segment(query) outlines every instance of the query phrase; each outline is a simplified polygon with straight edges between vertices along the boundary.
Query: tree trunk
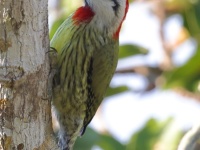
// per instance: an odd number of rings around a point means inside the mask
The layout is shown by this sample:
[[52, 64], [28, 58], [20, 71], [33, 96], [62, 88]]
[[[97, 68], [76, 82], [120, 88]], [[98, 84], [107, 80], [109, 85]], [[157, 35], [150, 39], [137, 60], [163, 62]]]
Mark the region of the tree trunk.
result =
[[34, 1], [20, 0], [0, 0], [0, 139], [1, 137], [0, 146], [0, 150], [23, 150], [21, 149], [30, 150], [56, 150], [57, 148], [56, 143], [52, 135], [51, 120], [50, 97], [48, 93], [49, 60], [48, 59], [49, 42], [48, 33], [48, 21], [47, 0], [38, 0]]

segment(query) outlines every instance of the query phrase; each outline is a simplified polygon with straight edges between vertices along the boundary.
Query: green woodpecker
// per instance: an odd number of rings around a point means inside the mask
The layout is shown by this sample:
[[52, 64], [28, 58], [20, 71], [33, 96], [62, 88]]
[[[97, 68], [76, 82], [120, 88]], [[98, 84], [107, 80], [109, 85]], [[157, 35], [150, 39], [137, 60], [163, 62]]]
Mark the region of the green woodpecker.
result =
[[77, 137], [83, 134], [87, 126], [90, 122], [95, 114], [98, 107], [102, 101], [116, 68], [118, 58], [119, 40], [119, 34], [123, 20], [124, 20], [128, 9], [128, 0], [85, 0], [85, 5], [79, 8], [70, 16], [63, 23], [58, 29], [52, 39], [50, 45], [57, 53], [57, 57], [52, 61], [56, 62], [55, 66], [56, 70], [56, 74], [53, 78], [52, 111], [57, 121], [59, 129], [57, 134], [59, 147], [63, 150], [71, 150]]

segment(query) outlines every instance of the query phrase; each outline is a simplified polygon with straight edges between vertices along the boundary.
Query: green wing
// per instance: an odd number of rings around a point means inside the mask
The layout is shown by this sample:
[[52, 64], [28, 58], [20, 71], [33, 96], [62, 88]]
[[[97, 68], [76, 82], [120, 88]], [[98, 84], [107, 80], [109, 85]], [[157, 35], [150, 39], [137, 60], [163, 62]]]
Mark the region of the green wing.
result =
[[95, 50], [93, 55], [90, 61], [90, 66], [88, 70], [88, 93], [87, 106], [86, 115], [84, 121], [84, 123], [81, 135], [83, 135], [87, 126], [90, 122], [94, 116], [105, 95], [107, 89], [114, 73], [116, 68], [118, 57], [118, 41], [113, 41], [113, 42], [107, 45], [106, 45], [99, 50]]
[[72, 35], [73, 35], [73, 30], [75, 31], [77, 27], [73, 25], [72, 19], [70, 16], [69, 18], [65, 20], [57, 30], [52, 39], [50, 43], [50, 46], [56, 49], [58, 53], [59, 54], [60, 54], [62, 49], [66, 44], [70, 43]]

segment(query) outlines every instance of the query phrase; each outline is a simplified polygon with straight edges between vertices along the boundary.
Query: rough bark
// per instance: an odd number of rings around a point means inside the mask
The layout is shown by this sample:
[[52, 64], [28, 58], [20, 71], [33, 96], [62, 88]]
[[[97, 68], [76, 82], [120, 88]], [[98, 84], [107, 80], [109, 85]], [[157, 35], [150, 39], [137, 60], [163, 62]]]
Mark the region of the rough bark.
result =
[[0, 149], [7, 150], [20, 150], [24, 149], [29, 150], [40, 150], [56, 150], [57, 147], [52, 134], [51, 121], [51, 116], [50, 103], [48, 91], [49, 59], [48, 58], [49, 41], [48, 34], [48, 21], [47, 0], [38, 0], [34, 1], [30, 0], [0, 0], [0, 139], [1, 137], [0, 145]]

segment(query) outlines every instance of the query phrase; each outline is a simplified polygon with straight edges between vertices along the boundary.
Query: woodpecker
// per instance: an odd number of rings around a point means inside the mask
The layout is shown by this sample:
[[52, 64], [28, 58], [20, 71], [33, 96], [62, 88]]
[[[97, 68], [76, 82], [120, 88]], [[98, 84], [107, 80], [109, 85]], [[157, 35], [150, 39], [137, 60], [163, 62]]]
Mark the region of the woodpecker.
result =
[[79, 8], [63, 22], [54, 35], [49, 45], [56, 51], [56, 58], [50, 61], [55, 62], [54, 67], [56, 68], [56, 72], [53, 78], [52, 85], [52, 112], [58, 124], [57, 138], [60, 149], [65, 150], [72, 150], [75, 141], [79, 135], [83, 135], [87, 126], [90, 122], [95, 114], [97, 109], [102, 101], [116, 68], [118, 58], [119, 40], [119, 33], [123, 22], [127, 13], [129, 4], [127, 0], [84, 0], [85, 5]]

